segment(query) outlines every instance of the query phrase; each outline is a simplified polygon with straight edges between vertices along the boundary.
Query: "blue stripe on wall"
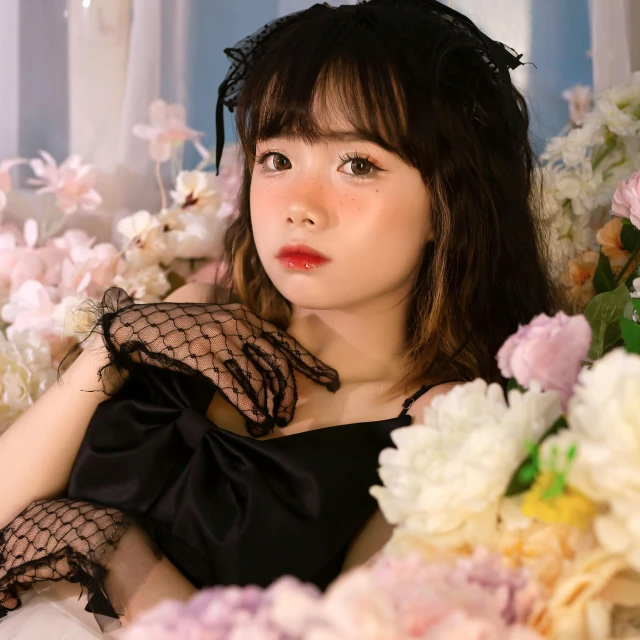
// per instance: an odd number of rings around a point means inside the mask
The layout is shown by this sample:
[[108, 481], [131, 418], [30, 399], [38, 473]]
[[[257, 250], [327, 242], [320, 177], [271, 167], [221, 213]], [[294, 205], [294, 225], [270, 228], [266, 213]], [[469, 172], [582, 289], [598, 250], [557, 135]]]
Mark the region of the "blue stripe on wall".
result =
[[[592, 64], [587, 55], [590, 45], [588, 0], [533, 0], [531, 20], [532, 46], [530, 61], [538, 67], [529, 74], [531, 79], [528, 97], [532, 116], [531, 130], [535, 150], [540, 152], [548, 138], [556, 134], [567, 124], [568, 108], [561, 95], [562, 91], [577, 83], [592, 85]], [[277, 16], [278, 0], [191, 0], [190, 18], [186, 106], [189, 111], [189, 122], [194, 128], [207, 132], [203, 142], [210, 147], [214, 142], [217, 89], [228, 68], [228, 61], [222, 52], [225, 47], [231, 46]], [[225, 128], [227, 142], [235, 139], [232, 117], [225, 108]], [[193, 149], [188, 146], [185, 166], [192, 166], [198, 159]], [[486, 13], [490, 12], [492, 0], [477, 0], [487, 4]], [[171, 21], [165, 9], [166, 28], [171, 30]], [[301, 0], [301, 6], [314, 3], [310, 0]], [[170, 91], [164, 97], [171, 99]]]
[[536, 150], [540, 152], [548, 138], [557, 134], [568, 122], [568, 105], [562, 97], [562, 91], [578, 83], [593, 86], [592, 60], [586, 55], [591, 46], [588, 0], [533, 0], [531, 21], [532, 45], [531, 61], [538, 67], [530, 75], [530, 91], [529, 100], [532, 112], [532, 137]]
[[66, 10], [66, 0], [33, 0], [29, 2], [21, 2], [19, 6], [20, 37], [19, 42], [19, 107], [20, 111], [18, 149], [19, 155], [23, 157], [34, 157], [40, 149], [45, 149], [60, 163], [69, 153], [68, 92], [68, 44]]
[[[241, 39], [256, 31], [262, 26], [277, 16], [277, 0], [192, 0], [189, 30], [190, 37], [189, 50], [187, 58], [190, 62], [187, 80], [187, 105], [189, 105], [189, 123], [193, 128], [207, 132], [203, 142], [208, 147], [213, 146], [215, 139], [215, 110], [217, 99], [217, 90], [229, 67], [229, 63], [222, 49], [233, 45]], [[225, 107], [225, 136], [228, 142], [234, 140], [233, 118]], [[193, 149], [189, 147], [184, 165], [191, 166], [198, 159]]]

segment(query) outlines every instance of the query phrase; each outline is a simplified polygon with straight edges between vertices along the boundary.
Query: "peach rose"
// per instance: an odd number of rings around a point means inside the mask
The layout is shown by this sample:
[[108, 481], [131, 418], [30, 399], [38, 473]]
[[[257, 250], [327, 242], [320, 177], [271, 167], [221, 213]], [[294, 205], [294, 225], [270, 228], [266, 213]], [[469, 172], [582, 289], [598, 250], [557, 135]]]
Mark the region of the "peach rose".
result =
[[598, 253], [591, 251], [586, 251], [577, 257], [569, 261], [566, 282], [568, 289], [567, 294], [572, 308], [574, 312], [579, 312], [583, 310], [589, 302], [596, 294], [593, 281], [599, 258]]
[[630, 571], [625, 557], [607, 552], [598, 546], [591, 531], [581, 532], [567, 525], [534, 523], [523, 529], [502, 532], [500, 543], [500, 551], [514, 567], [525, 567], [535, 579], [542, 590], [544, 602], [534, 613], [529, 623], [534, 629], [546, 637], [562, 640], [568, 638], [585, 639], [610, 637], [613, 623], [612, 613], [618, 607], [629, 607], [640, 602], [640, 576]]
[[602, 253], [608, 257], [612, 264], [620, 262], [620, 267], [626, 262], [629, 256], [629, 252], [625, 250], [621, 242], [620, 237], [622, 230], [623, 224], [620, 218], [612, 218], [597, 232], [596, 237], [597, 242], [602, 246]]

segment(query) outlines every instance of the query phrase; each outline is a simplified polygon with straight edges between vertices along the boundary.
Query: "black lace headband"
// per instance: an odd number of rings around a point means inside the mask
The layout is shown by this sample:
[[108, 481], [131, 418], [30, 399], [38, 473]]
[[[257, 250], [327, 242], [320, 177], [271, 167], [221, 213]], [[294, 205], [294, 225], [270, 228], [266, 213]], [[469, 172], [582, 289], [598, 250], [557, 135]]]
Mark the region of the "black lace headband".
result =
[[[238, 42], [234, 47], [226, 48], [224, 52], [232, 63], [219, 89], [216, 111], [216, 170], [219, 170], [225, 140], [223, 111], [225, 106], [233, 113], [244, 85], [245, 79], [256, 61], [268, 52], [269, 47], [286, 27], [299, 20], [306, 19], [327, 11], [351, 12], [362, 20], [377, 20], [381, 9], [384, 13], [383, 22], [388, 23], [390, 9], [397, 11], [397, 18], [405, 23], [409, 19], [413, 21], [419, 15], [438, 27], [439, 50], [443, 55], [462, 47], [472, 47], [480, 51], [484, 62], [495, 75], [496, 84], [506, 93], [512, 89], [509, 71], [523, 64], [520, 60], [522, 56], [501, 43], [494, 41], [477, 28], [469, 18], [435, 0], [359, 0], [357, 5], [332, 6], [327, 3], [316, 4], [308, 9], [279, 18], [263, 26], [260, 30]], [[510, 124], [517, 117], [515, 104], [510, 94], [505, 100]], [[427, 75], [432, 74], [437, 89], [437, 73], [427, 62]]]

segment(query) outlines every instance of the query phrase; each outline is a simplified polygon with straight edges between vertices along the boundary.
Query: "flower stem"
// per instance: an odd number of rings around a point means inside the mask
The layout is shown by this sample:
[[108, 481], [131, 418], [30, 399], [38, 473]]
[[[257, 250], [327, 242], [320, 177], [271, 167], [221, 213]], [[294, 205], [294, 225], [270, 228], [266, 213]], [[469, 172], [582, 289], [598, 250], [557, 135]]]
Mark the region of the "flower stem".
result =
[[628, 268], [632, 263], [635, 259], [638, 253], [640, 246], [636, 246], [636, 247], [632, 252], [629, 258], [616, 277], [614, 281], [614, 290], [618, 286], [620, 282], [623, 278]]
[[160, 161], [156, 161], [156, 169], [155, 173], [157, 182], [159, 187], [161, 198], [161, 209], [164, 210], [167, 208], [167, 198], [165, 188], [163, 183], [160, 168]]

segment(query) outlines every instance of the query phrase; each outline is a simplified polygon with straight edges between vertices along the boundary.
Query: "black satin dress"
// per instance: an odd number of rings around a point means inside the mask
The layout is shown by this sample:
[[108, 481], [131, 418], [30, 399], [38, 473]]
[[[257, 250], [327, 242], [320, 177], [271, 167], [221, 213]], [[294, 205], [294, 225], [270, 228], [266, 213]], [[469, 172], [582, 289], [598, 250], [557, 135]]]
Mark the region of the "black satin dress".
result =
[[147, 366], [145, 376], [132, 376], [119, 393], [99, 406], [92, 419], [73, 468], [68, 491], [70, 497], [115, 507], [134, 517], [176, 567], [197, 587], [228, 584], [265, 586], [286, 573], [324, 588], [339, 574], [349, 543], [376, 509], [376, 503], [367, 490], [380, 481], [377, 472], [379, 451], [392, 445], [390, 432], [413, 422], [406, 410], [428, 387], [406, 400], [401, 415], [389, 419], [330, 427], [268, 440], [258, 440], [219, 428], [204, 415], [216, 389], [206, 380]]

